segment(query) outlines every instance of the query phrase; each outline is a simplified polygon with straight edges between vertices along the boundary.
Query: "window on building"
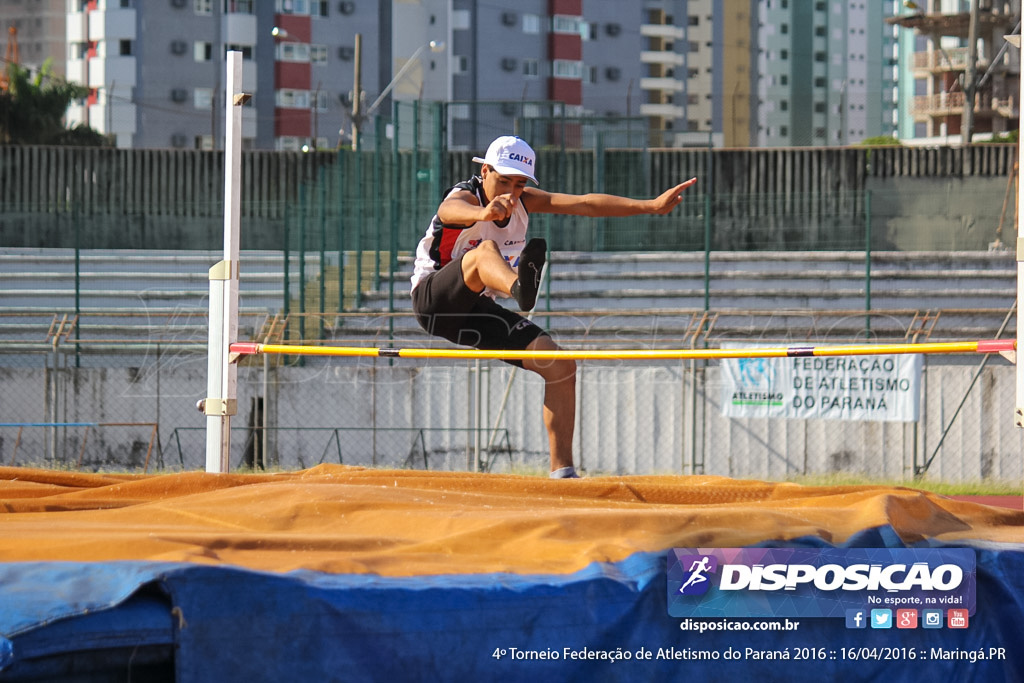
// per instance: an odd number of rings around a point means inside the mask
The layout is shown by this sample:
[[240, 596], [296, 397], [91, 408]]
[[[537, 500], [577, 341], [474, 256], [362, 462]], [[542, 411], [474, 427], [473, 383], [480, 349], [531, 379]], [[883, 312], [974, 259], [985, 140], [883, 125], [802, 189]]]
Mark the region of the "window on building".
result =
[[328, 49], [326, 45], [310, 45], [309, 49], [310, 59], [311, 63], [315, 65], [326, 65], [328, 62]]
[[688, 18], [688, 26], [693, 27], [699, 26], [699, 16], [689, 15]]
[[285, 14], [310, 15], [309, 0], [276, 0], [275, 8], [278, 13]]
[[275, 94], [275, 103], [277, 107], [306, 109], [310, 108], [310, 94], [308, 90], [288, 89], [278, 89]]
[[539, 74], [539, 61], [536, 59], [522, 59], [522, 72], [524, 76], [533, 77], [537, 77]]
[[329, 0], [317, 0], [313, 2], [311, 15], [318, 17], [329, 17]]
[[581, 18], [577, 16], [557, 15], [553, 15], [551, 22], [551, 29], [553, 33], [562, 34], [579, 34]]
[[783, 22], [780, 26], [780, 33], [783, 34], [788, 34], [788, 30], [789, 30], [788, 24], [784, 23]]
[[213, 0], [194, 0], [194, 11], [196, 14], [207, 15], [212, 14], [212, 6]]
[[552, 76], [558, 78], [562, 78], [581, 79], [583, 74], [583, 63], [579, 61], [569, 60], [559, 60], [557, 59], [552, 61]]
[[133, 54], [132, 41], [130, 40], [119, 40], [119, 52], [120, 56], [130, 56]]
[[200, 41], [196, 41], [194, 44], [194, 61], [199, 62], [209, 62], [212, 58], [212, 50], [213, 48], [212, 43]]
[[310, 48], [309, 44], [299, 43], [282, 42], [276, 45], [276, 60], [283, 62], [308, 63], [310, 60]]
[[253, 8], [254, 0], [225, 0], [224, 5], [224, 12], [232, 14], [253, 14], [254, 6]]
[[522, 16], [522, 29], [525, 34], [538, 34], [540, 31], [540, 18], [538, 15], [525, 13]]
[[194, 88], [194, 105], [196, 109], [209, 110], [212, 108], [213, 100], [213, 88]]

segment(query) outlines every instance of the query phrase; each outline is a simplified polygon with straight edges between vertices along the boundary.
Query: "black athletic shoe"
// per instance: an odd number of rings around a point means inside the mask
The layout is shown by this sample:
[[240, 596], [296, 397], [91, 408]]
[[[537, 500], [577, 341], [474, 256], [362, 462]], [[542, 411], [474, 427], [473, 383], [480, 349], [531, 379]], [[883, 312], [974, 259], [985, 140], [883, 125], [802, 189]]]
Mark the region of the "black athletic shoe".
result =
[[541, 238], [534, 238], [529, 241], [521, 252], [518, 267], [518, 286], [512, 291], [522, 311], [531, 311], [535, 306], [540, 287], [541, 275], [546, 257], [546, 241]]

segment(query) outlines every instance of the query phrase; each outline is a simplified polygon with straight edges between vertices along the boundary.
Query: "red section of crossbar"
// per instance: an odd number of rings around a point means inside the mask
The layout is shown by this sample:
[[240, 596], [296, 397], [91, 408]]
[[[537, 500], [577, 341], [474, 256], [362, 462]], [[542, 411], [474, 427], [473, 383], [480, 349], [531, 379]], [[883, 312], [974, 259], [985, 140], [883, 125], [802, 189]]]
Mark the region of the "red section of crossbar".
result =
[[984, 340], [978, 342], [977, 353], [999, 353], [1005, 351], [1015, 351], [1016, 341], [1012, 339]]
[[230, 351], [234, 353], [245, 355], [256, 354], [260, 353], [259, 344], [254, 342], [235, 342], [230, 345]]

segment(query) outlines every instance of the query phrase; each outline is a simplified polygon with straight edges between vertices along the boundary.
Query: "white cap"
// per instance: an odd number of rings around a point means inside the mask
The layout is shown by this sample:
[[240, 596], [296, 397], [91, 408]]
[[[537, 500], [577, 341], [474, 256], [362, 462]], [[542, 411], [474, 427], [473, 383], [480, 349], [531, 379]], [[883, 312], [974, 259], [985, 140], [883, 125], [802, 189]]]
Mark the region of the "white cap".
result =
[[494, 140], [490, 145], [484, 158], [473, 157], [473, 161], [491, 166], [498, 174], [526, 176], [536, 184], [535, 170], [536, 154], [529, 144], [516, 136], [503, 136]]

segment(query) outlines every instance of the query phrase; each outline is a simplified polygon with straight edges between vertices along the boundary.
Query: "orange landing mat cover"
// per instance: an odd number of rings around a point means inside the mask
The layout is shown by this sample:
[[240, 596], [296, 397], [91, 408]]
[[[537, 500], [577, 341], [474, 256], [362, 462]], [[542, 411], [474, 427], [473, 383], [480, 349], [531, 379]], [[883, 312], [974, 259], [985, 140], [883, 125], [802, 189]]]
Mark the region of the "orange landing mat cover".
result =
[[929, 538], [949, 544], [965, 541], [1024, 543], [1024, 512], [986, 506], [904, 488], [869, 486], [812, 487], [705, 476], [612, 476], [568, 481], [529, 476], [371, 469], [326, 465], [302, 471], [266, 474], [210, 474], [199, 472], [153, 475], [96, 474], [0, 467], [0, 562], [153, 560], [232, 565], [276, 573], [302, 569], [333, 573], [370, 573], [388, 576], [505, 572], [525, 574], [569, 574], [595, 562], [615, 562], [641, 551], [661, 551], [676, 547], [742, 547], [764, 541], [814, 536], [837, 545], [858, 531], [889, 524], [907, 545]]

